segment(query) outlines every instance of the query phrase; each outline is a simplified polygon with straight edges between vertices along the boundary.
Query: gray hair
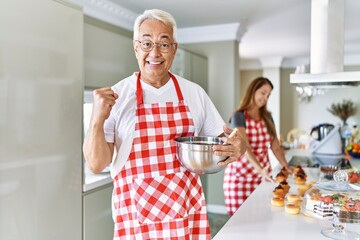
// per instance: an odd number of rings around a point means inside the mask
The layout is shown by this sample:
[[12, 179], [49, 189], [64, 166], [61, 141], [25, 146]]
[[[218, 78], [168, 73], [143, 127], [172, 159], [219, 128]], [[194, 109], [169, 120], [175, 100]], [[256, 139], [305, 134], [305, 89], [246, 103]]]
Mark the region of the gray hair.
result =
[[177, 27], [176, 22], [172, 15], [169, 13], [162, 10], [156, 9], [152, 9], [150, 10], [146, 10], [140, 15], [136, 18], [134, 25], [134, 31], [133, 36], [134, 40], [138, 40], [140, 27], [142, 23], [146, 20], [151, 19], [157, 20], [172, 28], [173, 32], [173, 38], [176, 43], [177, 35]]

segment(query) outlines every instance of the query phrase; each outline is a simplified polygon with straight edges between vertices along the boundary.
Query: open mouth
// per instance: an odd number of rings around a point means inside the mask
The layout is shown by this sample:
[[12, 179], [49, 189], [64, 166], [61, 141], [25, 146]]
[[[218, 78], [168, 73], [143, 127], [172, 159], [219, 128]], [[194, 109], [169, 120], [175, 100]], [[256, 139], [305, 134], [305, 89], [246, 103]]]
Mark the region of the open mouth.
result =
[[163, 63], [163, 61], [147, 61], [148, 64], [155, 65], [159, 65]]

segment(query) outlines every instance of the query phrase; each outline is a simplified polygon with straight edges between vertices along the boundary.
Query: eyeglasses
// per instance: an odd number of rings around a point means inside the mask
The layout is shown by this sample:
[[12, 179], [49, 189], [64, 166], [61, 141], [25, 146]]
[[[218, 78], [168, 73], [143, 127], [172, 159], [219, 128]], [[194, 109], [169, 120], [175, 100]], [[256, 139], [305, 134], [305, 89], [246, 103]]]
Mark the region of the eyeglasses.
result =
[[133, 40], [139, 42], [140, 44], [141, 49], [145, 52], [149, 52], [153, 50], [154, 46], [157, 45], [160, 51], [160, 52], [165, 53], [169, 52], [169, 50], [173, 47], [171, 46], [177, 43], [170, 43], [165, 41], [157, 43], [155, 43], [149, 40], [145, 40], [141, 41], [137, 40]]

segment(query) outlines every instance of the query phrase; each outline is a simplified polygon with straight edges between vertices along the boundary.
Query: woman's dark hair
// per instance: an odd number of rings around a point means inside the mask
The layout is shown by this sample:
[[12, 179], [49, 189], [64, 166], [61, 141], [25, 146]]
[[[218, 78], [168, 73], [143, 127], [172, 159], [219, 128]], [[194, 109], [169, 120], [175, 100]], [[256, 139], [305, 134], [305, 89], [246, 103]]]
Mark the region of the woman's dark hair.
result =
[[[250, 106], [251, 104], [254, 100], [255, 92], [264, 85], [266, 84], [270, 85], [271, 89], [273, 89], [273, 85], [270, 80], [264, 77], [258, 77], [252, 81], [248, 87], [243, 98], [241, 99], [240, 103], [240, 107], [233, 112], [241, 112], [247, 110]], [[264, 106], [259, 109], [261, 119], [263, 119], [265, 123], [269, 133], [272, 137], [276, 137], [276, 132], [275, 127], [271, 118], [271, 114], [272, 113], [267, 110], [267, 104], [264, 105]], [[228, 122], [231, 123], [231, 117]]]

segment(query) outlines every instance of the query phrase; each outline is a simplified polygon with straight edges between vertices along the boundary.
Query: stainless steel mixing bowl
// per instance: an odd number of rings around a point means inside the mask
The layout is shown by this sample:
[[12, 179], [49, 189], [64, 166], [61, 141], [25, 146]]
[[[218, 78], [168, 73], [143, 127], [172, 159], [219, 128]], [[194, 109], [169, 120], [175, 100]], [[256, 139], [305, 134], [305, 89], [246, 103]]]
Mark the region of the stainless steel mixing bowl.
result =
[[216, 156], [213, 154], [212, 147], [214, 145], [220, 144], [224, 144], [223, 140], [219, 137], [196, 136], [192, 137], [180, 137], [175, 139], [177, 150], [177, 158], [186, 169], [192, 172], [199, 174], [215, 173], [225, 168], [217, 165], [218, 161], [223, 161], [229, 157], [223, 156]]

